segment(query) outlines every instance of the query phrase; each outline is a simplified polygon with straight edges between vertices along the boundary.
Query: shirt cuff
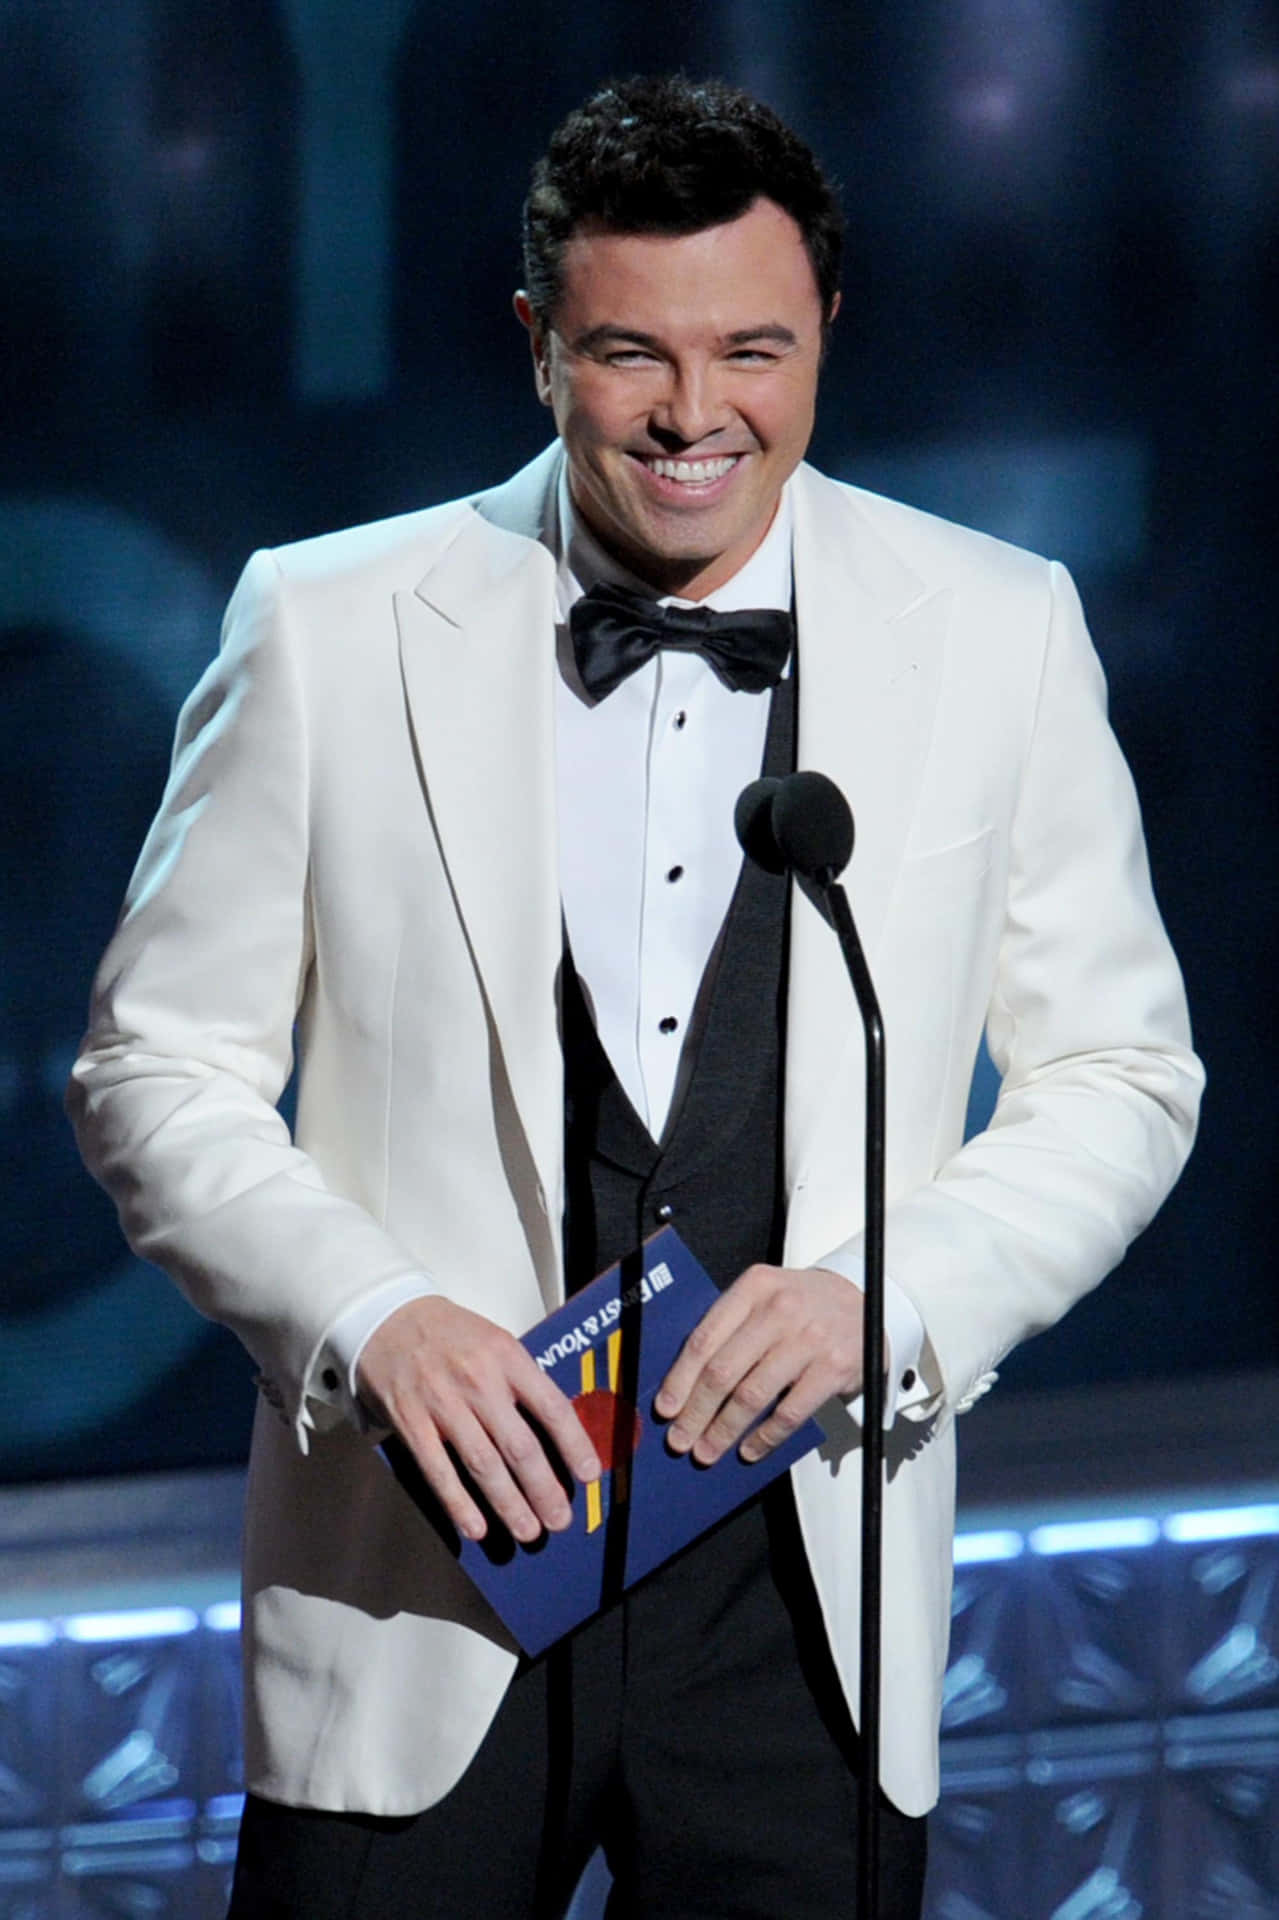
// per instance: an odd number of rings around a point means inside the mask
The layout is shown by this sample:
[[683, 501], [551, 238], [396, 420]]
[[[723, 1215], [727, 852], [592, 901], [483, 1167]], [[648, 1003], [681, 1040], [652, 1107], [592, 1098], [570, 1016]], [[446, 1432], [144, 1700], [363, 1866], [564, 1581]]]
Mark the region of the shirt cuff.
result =
[[356, 1369], [362, 1350], [378, 1327], [402, 1306], [415, 1299], [434, 1295], [437, 1290], [425, 1273], [408, 1274], [366, 1296], [344, 1310], [327, 1329], [305, 1387], [307, 1398], [330, 1408], [361, 1431], [369, 1431], [374, 1424], [359, 1399]]
[[[884, 1285], [884, 1329], [887, 1370], [885, 1387], [884, 1428], [890, 1428], [899, 1414], [934, 1397], [924, 1378], [921, 1362], [926, 1336], [921, 1317], [910, 1298], [886, 1274]], [[813, 1262], [812, 1266], [836, 1272], [864, 1291], [864, 1248], [860, 1236]], [[864, 1414], [862, 1394], [849, 1402], [850, 1415], [860, 1422]]]

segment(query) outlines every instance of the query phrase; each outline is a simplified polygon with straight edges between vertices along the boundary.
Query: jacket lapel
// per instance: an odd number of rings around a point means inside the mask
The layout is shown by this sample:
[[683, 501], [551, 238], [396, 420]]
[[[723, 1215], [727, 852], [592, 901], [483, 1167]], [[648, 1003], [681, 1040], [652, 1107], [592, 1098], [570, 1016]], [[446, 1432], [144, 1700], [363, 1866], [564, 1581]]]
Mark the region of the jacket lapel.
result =
[[[800, 658], [798, 765], [826, 772], [840, 787], [853, 811], [856, 834], [853, 856], [844, 879], [871, 973], [918, 802], [940, 682], [949, 595], [929, 587], [875, 531], [850, 492], [804, 466], [795, 481], [795, 586]], [[802, 1179], [821, 1134], [823, 1116], [834, 1089], [865, 1073], [861, 1025], [836, 938], [797, 889], [793, 908], [786, 1079], [786, 1164], [789, 1191]], [[861, 1135], [845, 1141], [853, 1178], [861, 1164]]]
[[[563, 1100], [557, 1005], [562, 942], [555, 785], [553, 559], [539, 537], [558, 472], [558, 449], [554, 447], [502, 487], [478, 497], [415, 591], [397, 596], [404, 680], [427, 801], [491, 1014], [513, 1103], [519, 1114], [546, 1207], [546, 1304], [559, 1299]], [[916, 810], [939, 686], [949, 596], [928, 586], [875, 531], [848, 492], [805, 466], [795, 482], [795, 590], [800, 639], [798, 765], [828, 772], [850, 800], [858, 834], [846, 882], [871, 969]], [[798, 892], [793, 910], [786, 1074], [786, 1168], [788, 1191], [804, 1180], [833, 1090], [863, 1076], [861, 1028], [835, 936]], [[846, 1135], [840, 1147], [855, 1177], [862, 1140]]]
[[[558, 1224], [561, 1207], [563, 1098], [556, 995], [562, 950], [554, 764], [554, 562], [533, 532], [556, 464], [544, 457], [503, 488], [472, 503], [451, 540], [414, 591], [396, 595], [402, 670], [425, 796], [490, 1014], [499, 1053], [488, 1071], [504, 1072], [533, 1163], [549, 1231], [543, 1244], [542, 1283], [551, 1307], [562, 1289]], [[504, 506], [520, 527], [518, 533], [499, 523]]]

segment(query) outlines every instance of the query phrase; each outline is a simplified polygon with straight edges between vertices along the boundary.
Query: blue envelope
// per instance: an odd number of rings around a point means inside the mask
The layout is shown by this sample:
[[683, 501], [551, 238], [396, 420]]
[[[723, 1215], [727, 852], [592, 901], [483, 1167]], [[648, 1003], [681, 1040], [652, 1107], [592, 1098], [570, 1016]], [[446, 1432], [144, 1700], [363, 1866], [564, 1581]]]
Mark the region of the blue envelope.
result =
[[652, 1402], [688, 1333], [717, 1298], [717, 1288], [673, 1228], [664, 1228], [635, 1255], [608, 1270], [522, 1338], [526, 1349], [575, 1405], [607, 1469], [594, 1487], [583, 1487], [560, 1469], [574, 1511], [571, 1527], [525, 1546], [517, 1542], [471, 1487], [489, 1523], [482, 1542], [461, 1541], [397, 1435], [383, 1442], [383, 1452], [400, 1480], [527, 1653], [534, 1656], [590, 1617], [758, 1492], [824, 1439], [812, 1419], [759, 1463], [745, 1464], [735, 1449], [708, 1469], [670, 1451]]

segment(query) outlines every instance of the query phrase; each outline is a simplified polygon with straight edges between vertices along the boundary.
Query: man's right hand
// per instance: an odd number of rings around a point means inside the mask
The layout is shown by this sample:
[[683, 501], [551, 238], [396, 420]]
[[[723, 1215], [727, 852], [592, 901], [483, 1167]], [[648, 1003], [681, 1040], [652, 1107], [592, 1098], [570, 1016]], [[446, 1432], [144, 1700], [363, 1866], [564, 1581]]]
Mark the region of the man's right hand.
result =
[[360, 1398], [374, 1417], [400, 1433], [422, 1472], [462, 1537], [478, 1541], [486, 1531], [485, 1516], [465, 1487], [449, 1451], [450, 1447], [494, 1512], [519, 1542], [532, 1542], [542, 1530], [561, 1531], [571, 1525], [572, 1509], [540, 1438], [525, 1413], [536, 1421], [571, 1473], [583, 1483], [599, 1478], [602, 1465], [571, 1404], [516, 1338], [486, 1318], [438, 1295], [408, 1301], [383, 1321], [365, 1343], [355, 1367]]

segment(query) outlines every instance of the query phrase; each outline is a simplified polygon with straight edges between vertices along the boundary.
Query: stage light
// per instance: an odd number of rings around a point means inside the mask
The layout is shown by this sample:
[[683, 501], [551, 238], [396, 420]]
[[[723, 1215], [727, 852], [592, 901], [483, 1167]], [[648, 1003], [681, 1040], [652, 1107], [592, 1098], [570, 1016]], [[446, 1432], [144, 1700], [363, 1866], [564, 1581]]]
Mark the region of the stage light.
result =
[[1044, 1525], [1033, 1529], [1027, 1539], [1032, 1551], [1043, 1556], [1146, 1548], [1158, 1541], [1160, 1530], [1158, 1522], [1151, 1518], [1134, 1516], [1110, 1519], [1096, 1519]]
[[218, 1633], [238, 1631], [241, 1625], [241, 1602], [237, 1599], [218, 1602], [206, 1608], [203, 1617], [205, 1627]]
[[1279, 1504], [1260, 1504], [1219, 1509], [1181, 1512], [1168, 1516], [1163, 1523], [1164, 1534], [1171, 1541], [1179, 1543], [1202, 1543], [1279, 1533]]
[[46, 1619], [0, 1620], [0, 1649], [38, 1648], [49, 1645], [56, 1637], [56, 1628], [53, 1621]]
[[954, 1544], [954, 1565], [961, 1566], [1009, 1561], [1020, 1556], [1024, 1549], [1025, 1542], [1021, 1533], [1010, 1529], [993, 1529], [957, 1534]]
[[170, 1606], [92, 1613], [68, 1617], [61, 1625], [66, 1637], [79, 1643], [103, 1643], [179, 1636], [195, 1630], [200, 1623], [197, 1614], [188, 1607]]

